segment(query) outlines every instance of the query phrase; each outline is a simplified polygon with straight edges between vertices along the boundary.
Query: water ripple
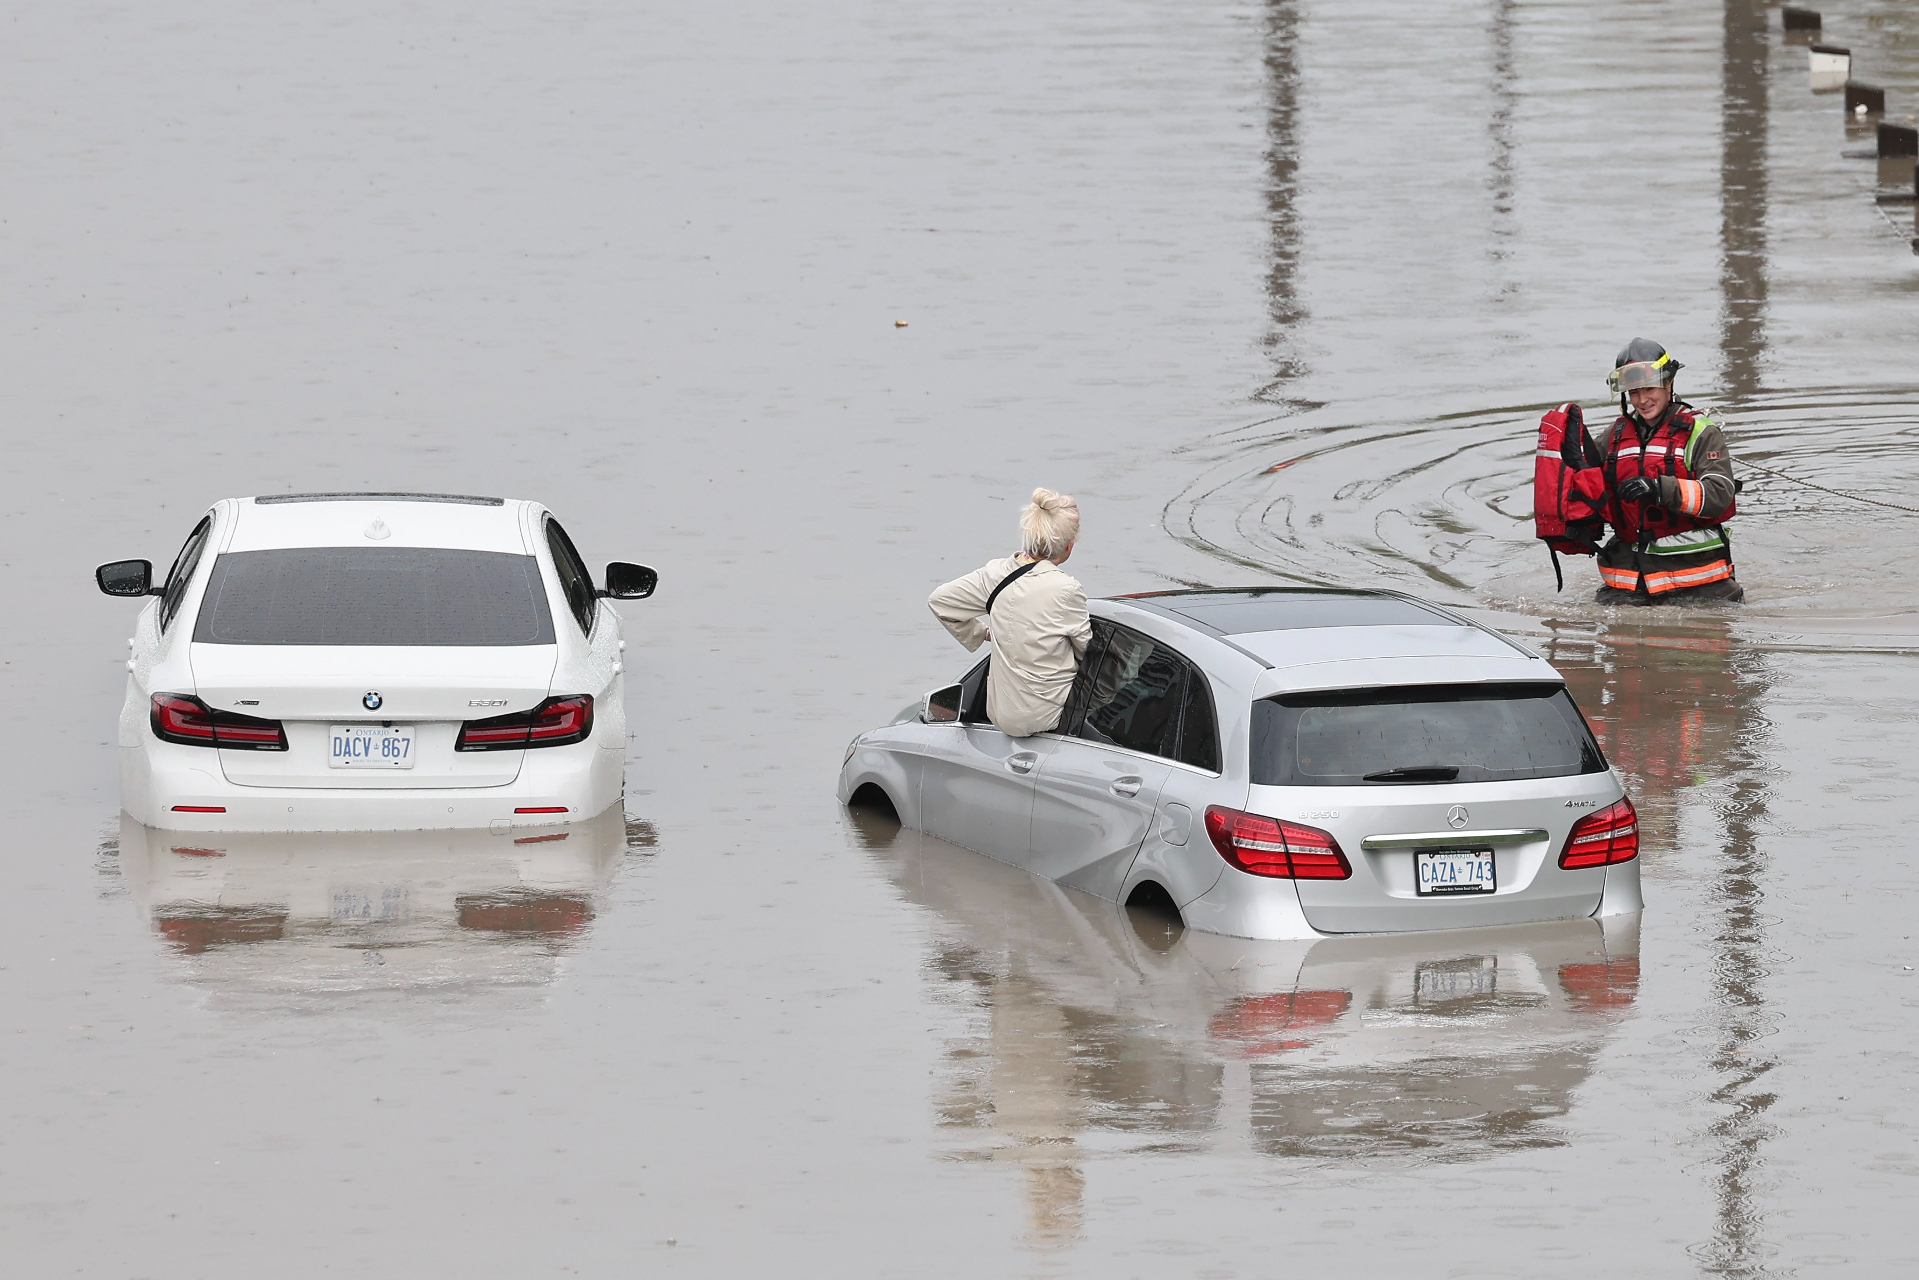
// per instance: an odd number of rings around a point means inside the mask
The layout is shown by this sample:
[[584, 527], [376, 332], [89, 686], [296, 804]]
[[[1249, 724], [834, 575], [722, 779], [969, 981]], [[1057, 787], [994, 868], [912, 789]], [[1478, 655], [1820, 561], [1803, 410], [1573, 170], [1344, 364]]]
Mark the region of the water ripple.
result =
[[[1464, 606], [1482, 606], [1545, 617], [1603, 619], [1617, 612], [1589, 603], [1596, 578], [1587, 559], [1566, 559], [1567, 590], [1556, 596], [1548, 557], [1532, 535], [1531, 459], [1537, 417], [1548, 405], [1503, 405], [1408, 421], [1338, 421], [1321, 409], [1232, 428], [1187, 453], [1211, 459], [1164, 508], [1164, 525], [1178, 540], [1229, 565], [1286, 581], [1340, 585], [1384, 585]], [[1744, 487], [1731, 529], [1748, 603], [1735, 614], [1761, 645], [1825, 647], [1919, 648], [1919, 564], [1904, 535], [1919, 509], [1919, 387], [1813, 388], [1748, 396], [1733, 402], [1696, 401], [1724, 418]], [[1587, 414], [1602, 425], [1609, 412], [1602, 404]]]

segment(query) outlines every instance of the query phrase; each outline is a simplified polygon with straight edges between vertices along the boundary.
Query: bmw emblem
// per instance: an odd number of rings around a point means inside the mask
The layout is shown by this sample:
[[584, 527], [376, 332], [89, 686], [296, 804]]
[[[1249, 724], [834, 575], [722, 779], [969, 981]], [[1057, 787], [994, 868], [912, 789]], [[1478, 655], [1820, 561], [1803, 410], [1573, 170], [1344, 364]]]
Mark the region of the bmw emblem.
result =
[[[384, 703], [381, 694], [376, 691], [369, 691], [363, 697], [362, 701], [365, 708], [370, 711], [378, 710]], [[1460, 823], [1454, 825], [1463, 825], [1463, 816]], [[1457, 810], [1463, 815], [1463, 810]]]
[[[1464, 828], [1470, 820], [1469, 812], [1464, 806], [1454, 805], [1447, 811], [1446, 819], [1450, 827], [1454, 829]], [[369, 695], [370, 698], [377, 695]]]

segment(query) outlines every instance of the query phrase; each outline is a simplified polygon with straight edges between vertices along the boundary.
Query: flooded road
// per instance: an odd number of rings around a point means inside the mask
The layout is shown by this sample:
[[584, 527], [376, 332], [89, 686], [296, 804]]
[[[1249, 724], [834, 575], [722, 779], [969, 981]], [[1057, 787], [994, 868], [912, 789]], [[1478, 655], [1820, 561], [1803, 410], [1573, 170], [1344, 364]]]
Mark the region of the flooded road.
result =
[[[94, 4], [11, 16], [0, 131], [16, 194], [0, 227], [0, 395], [16, 483], [4, 511], [5, 863], [0, 928], [0, 1243], [35, 1274], [737, 1274], [750, 1266], [867, 1275], [1267, 1275], [1304, 1264], [1452, 1276], [1889, 1274], [1914, 1264], [1914, 854], [1919, 513], [1919, 268], [1908, 207], [1873, 202], [1894, 178], [1760, 6], [1142, 2], [985, 11], [929, 5], [576, 6], [559, 13], [215, 8], [193, 18]], [[1036, 483], [1077, 494], [1087, 525], [1072, 567], [1092, 594], [1277, 580], [1392, 585], [1481, 611], [1562, 667], [1641, 808], [1647, 909], [1641, 921], [1286, 946], [1179, 933], [833, 804], [843, 744], [965, 665], [922, 605], [931, 586], [1008, 549], [1017, 504]], [[355, 488], [505, 493], [551, 504], [588, 558], [658, 565], [661, 594], [626, 613], [631, 741], [626, 812], [566, 831], [376, 840], [182, 839], [122, 822], [112, 743], [131, 609], [92, 590], [92, 565], [128, 555], [164, 561], [219, 496]], [[1749, 604], [1733, 614], [1597, 608], [1583, 562], [1560, 595], [1530, 529], [1529, 456], [1539, 409], [1571, 396], [1600, 413], [1611, 354], [1642, 332], [1684, 360], [1681, 394], [1723, 408], [1748, 484], [1733, 531]], [[1919, 17], [1893, 0], [1847, 0], [1824, 26], [1902, 115], [1919, 107]]]

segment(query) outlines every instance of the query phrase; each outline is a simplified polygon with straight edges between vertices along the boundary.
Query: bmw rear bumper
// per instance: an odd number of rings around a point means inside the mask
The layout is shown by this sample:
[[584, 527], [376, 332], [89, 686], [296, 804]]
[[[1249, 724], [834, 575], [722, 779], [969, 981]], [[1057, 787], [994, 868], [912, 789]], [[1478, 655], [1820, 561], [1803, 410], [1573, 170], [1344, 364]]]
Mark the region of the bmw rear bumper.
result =
[[514, 782], [488, 787], [364, 789], [250, 786], [227, 781], [213, 752], [195, 748], [121, 747], [122, 807], [145, 826], [174, 831], [290, 832], [490, 829], [578, 822], [597, 816], [622, 797], [625, 751], [589, 743], [529, 752]]

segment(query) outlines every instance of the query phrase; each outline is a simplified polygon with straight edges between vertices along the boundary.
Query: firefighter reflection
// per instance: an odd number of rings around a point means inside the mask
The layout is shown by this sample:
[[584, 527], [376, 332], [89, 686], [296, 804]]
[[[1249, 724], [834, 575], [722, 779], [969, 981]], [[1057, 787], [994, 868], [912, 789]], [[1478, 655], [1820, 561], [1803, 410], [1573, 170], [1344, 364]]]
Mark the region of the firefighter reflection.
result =
[[1642, 849], [1655, 856], [1677, 844], [1677, 816], [1684, 793], [1719, 777], [1719, 765], [1735, 748], [1754, 692], [1735, 669], [1735, 640], [1718, 630], [1670, 630], [1608, 635], [1594, 650], [1557, 643], [1547, 655], [1565, 676], [1609, 762], [1621, 771], [1639, 814]]
[[[1699, 896], [1699, 927], [1708, 932], [1717, 959], [1711, 969], [1710, 1065], [1722, 1080], [1714, 1095], [1728, 1105], [1711, 1130], [1719, 1223], [1710, 1251], [1714, 1273], [1751, 1274], [1751, 1260], [1761, 1255], [1763, 1214], [1755, 1211], [1751, 1196], [1773, 1131], [1767, 1114], [1777, 1097], [1768, 1074], [1778, 1062], [1767, 1038], [1776, 1025], [1767, 990], [1766, 852], [1760, 837], [1769, 810], [1770, 782], [1763, 746], [1770, 729], [1763, 704], [1769, 685], [1764, 658], [1720, 627], [1662, 628], [1599, 636], [1590, 650], [1558, 642], [1546, 654], [1563, 672], [1611, 763], [1622, 773], [1638, 809], [1649, 899], [1663, 879], [1684, 879]], [[1692, 839], [1680, 845], [1681, 809], [1713, 819], [1720, 830], [1688, 823]]]

